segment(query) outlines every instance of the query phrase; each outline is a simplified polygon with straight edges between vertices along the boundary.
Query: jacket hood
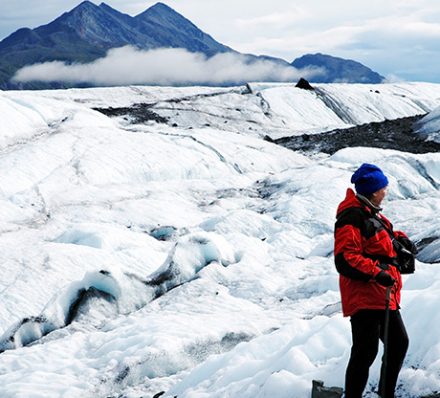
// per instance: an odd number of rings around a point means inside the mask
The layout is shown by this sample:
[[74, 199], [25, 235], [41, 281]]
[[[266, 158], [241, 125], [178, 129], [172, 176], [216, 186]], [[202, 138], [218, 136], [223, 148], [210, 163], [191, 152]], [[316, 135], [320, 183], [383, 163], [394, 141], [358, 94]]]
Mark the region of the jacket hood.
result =
[[346, 192], [346, 196], [344, 200], [339, 204], [337, 211], [337, 216], [345, 210], [349, 208], [357, 207], [360, 208], [365, 208], [366, 206], [362, 203], [360, 201], [357, 197], [354, 191], [350, 188], [348, 188]]

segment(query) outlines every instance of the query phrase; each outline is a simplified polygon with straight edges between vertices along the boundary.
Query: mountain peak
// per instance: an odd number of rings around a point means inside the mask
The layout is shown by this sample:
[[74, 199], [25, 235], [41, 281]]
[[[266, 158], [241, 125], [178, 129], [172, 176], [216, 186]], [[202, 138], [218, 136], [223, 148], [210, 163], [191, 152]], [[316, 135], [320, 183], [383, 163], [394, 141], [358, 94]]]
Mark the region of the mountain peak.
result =
[[179, 48], [185, 48], [192, 52], [201, 52], [209, 56], [223, 52], [231, 51], [231, 49], [217, 42], [210, 36], [199, 29], [196, 25], [179, 13], [164, 3], [159, 2], [133, 18], [142, 25], [142, 32], [149, 37], [160, 37], [162, 42], [166, 47]]
[[[37, 29], [45, 38], [48, 35], [55, 35], [55, 37], [65, 36], [67, 31], [73, 38], [69, 40], [77, 44], [81, 41], [80, 46], [87, 46], [87, 52], [90, 46], [94, 47], [93, 53], [101, 55], [102, 52], [110, 48], [119, 47], [129, 44], [139, 46], [145, 39], [136, 30], [132, 25], [134, 18], [122, 13], [102, 2], [99, 6], [87, 0], [81, 3], [76, 7], [42, 28]], [[66, 47], [66, 40], [60, 45]]]
[[87, 0], [85, 0], [69, 11], [64, 13], [58, 18], [54, 21], [67, 21], [71, 19], [75, 19], [77, 21], [82, 19], [85, 15], [96, 14], [96, 12], [99, 12], [99, 7], [93, 3]]
[[140, 17], [143, 18], [147, 17], [158, 18], [170, 18], [168, 17], [176, 18], [187, 19], [184, 17], [172, 8], [169, 6], [161, 2], [158, 2], [140, 14], [135, 17], [136, 18]]
[[151, 15], [161, 15], [163, 16], [168, 14], [169, 15], [180, 16], [178, 17], [184, 18], [184, 17], [171, 7], [166, 4], [161, 2], [157, 2], [157, 3], [150, 7], [144, 12]]
[[99, 4], [99, 8], [105, 11], [108, 11], [120, 13], [120, 12], [113, 8], [107, 4], [103, 2]]
[[97, 7], [95, 4], [87, 0], [85, 0], [71, 10], [70, 12], [80, 11], [85, 10], [89, 10], [96, 9]]
[[175, 12], [172, 8], [164, 3], [160, 2], [158, 2], [149, 8], [150, 10], [155, 9], [161, 9], [170, 10]]

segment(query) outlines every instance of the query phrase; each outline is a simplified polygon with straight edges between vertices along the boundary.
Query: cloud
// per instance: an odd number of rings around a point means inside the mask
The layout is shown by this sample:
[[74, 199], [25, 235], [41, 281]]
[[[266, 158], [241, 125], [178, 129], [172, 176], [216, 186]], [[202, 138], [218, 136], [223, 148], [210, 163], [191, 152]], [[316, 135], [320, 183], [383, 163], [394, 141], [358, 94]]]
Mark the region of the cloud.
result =
[[406, 81], [403, 78], [394, 74], [389, 74], [386, 76], [385, 83], [400, 83]]
[[282, 25], [283, 20], [280, 16], [280, 24], [269, 25], [269, 21], [284, 11], [288, 17], [292, 1], [275, 1], [272, 12], [251, 12], [250, 21], [256, 21], [255, 26], [248, 22], [244, 29], [232, 31], [225, 30], [225, 35], [230, 34], [226, 43], [241, 52], [268, 54], [291, 60], [304, 54], [321, 52], [344, 58], [357, 60], [383, 75], [395, 74], [409, 80], [419, 80], [440, 81], [440, 72], [434, 60], [440, 49], [440, 2], [432, 0], [370, 0], [366, 2], [348, 2], [344, 0], [336, 0], [332, 2], [324, 2], [320, 0], [311, 0], [301, 3], [301, 18], [294, 23]]
[[248, 57], [240, 54], [232, 53], [218, 54], [210, 58], [200, 53], [191, 53], [184, 49], [168, 49], [140, 50], [129, 46], [109, 50], [106, 56], [87, 64], [74, 64], [70, 65], [59, 61], [48, 62], [26, 66], [17, 71], [13, 80], [24, 82], [32, 81], [78, 83], [88, 83], [107, 86], [138, 84], [161, 85], [212, 84], [228, 84], [249, 81], [293, 81], [301, 77], [309, 78], [313, 75], [322, 74], [321, 70], [316, 69], [300, 70], [267, 60], [258, 60], [250, 62]]
[[331, 53], [344, 46], [350, 45], [354, 45], [358, 46], [357, 41], [357, 36], [367, 30], [363, 27], [355, 26], [341, 26], [318, 32], [310, 32], [299, 35], [293, 35], [286, 37], [265, 37], [257, 36], [250, 42], [242, 44], [240, 49], [245, 52], [262, 54], [267, 53], [277, 54], [278, 56], [282, 56], [286, 48], [294, 48], [298, 56], [308, 53], [316, 53], [318, 52]]
[[262, 25], [266, 25], [270, 28], [282, 28], [303, 20], [309, 16], [303, 9], [297, 8], [293, 8], [295, 9], [285, 10], [255, 17], [239, 18], [235, 21], [236, 25], [240, 28], [248, 29], [251, 28], [261, 29]]

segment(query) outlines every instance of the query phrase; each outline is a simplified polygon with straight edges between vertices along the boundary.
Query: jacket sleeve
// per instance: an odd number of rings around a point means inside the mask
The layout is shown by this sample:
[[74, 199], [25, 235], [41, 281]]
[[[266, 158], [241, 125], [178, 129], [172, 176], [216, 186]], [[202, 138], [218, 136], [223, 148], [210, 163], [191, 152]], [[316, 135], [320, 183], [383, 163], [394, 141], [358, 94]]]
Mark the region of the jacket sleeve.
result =
[[409, 239], [408, 238], [408, 236], [402, 231], [393, 231], [394, 235], [396, 239], [403, 238]]
[[335, 263], [337, 271], [342, 275], [348, 278], [367, 282], [378, 274], [381, 270], [378, 265], [378, 261], [363, 256], [362, 235], [363, 216], [361, 209], [353, 208], [343, 214], [337, 221], [335, 227]]

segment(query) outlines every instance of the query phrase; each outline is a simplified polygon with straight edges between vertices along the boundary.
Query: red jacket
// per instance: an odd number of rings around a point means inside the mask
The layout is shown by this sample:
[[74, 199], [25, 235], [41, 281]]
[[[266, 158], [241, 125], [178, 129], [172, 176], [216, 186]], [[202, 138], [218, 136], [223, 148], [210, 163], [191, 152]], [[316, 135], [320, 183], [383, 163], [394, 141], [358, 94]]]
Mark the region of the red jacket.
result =
[[[352, 189], [348, 189], [346, 197], [340, 204], [337, 211], [337, 221], [335, 225], [335, 244], [334, 251], [336, 268], [340, 274], [340, 287], [343, 315], [349, 317], [361, 309], [385, 309], [386, 288], [377, 283], [374, 278], [383, 268], [378, 265], [391, 263], [396, 256], [390, 236], [383, 224], [392, 230], [392, 225], [385, 217], [378, 213], [374, 214], [374, 210], [358, 199]], [[392, 290], [390, 305], [391, 311], [399, 308], [402, 281], [400, 273], [396, 267], [390, 265], [386, 271], [397, 281]], [[407, 236], [403, 233], [395, 231], [394, 236]]]

